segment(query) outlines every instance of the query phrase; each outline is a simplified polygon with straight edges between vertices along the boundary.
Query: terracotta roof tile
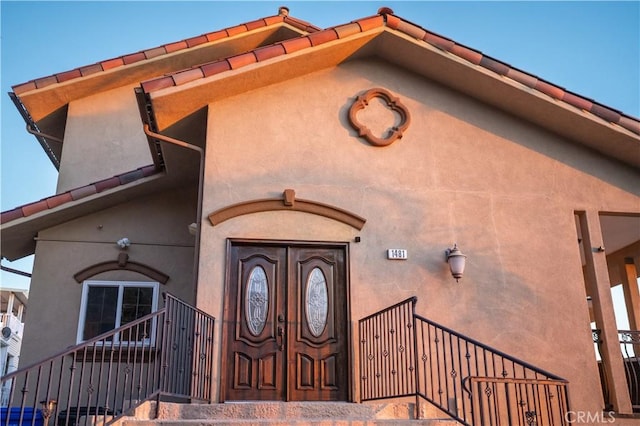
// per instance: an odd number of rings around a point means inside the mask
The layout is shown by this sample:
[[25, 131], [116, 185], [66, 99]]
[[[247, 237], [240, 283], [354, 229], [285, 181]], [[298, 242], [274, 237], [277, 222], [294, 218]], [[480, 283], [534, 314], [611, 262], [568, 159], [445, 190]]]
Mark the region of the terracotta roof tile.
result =
[[593, 104], [592, 109], [591, 107], [590, 112], [600, 117], [609, 122], [618, 123], [621, 117], [620, 113], [612, 109], [603, 106], [598, 104]]
[[361, 32], [362, 30], [360, 26], [357, 22], [352, 22], [354, 23], [351, 23], [335, 27], [334, 28], [338, 36], [338, 38], [343, 38]]
[[85, 76], [93, 74], [98, 72], [102, 72], [103, 70], [101, 65], [99, 64], [93, 64], [80, 68], [81, 75]]
[[281, 43], [285, 49], [286, 53], [289, 54], [305, 48], [311, 47], [311, 42], [308, 37], [300, 37], [292, 39], [286, 40]]
[[58, 82], [62, 82], [76, 78], [81, 77], [82, 75], [79, 69], [75, 69], [73, 70], [57, 74], [56, 75], [57, 80]]
[[284, 22], [297, 28], [310, 33], [315, 32], [323, 30], [322, 29], [311, 24], [305, 21], [289, 16], [284, 16]]
[[114, 58], [109, 60], [103, 61], [101, 63], [103, 70], [107, 71], [106, 70], [118, 67], [124, 65], [124, 62], [121, 56], [117, 58]]
[[633, 132], [637, 134], [640, 134], [640, 123], [639, 121], [626, 116], [621, 116], [620, 120], [618, 124], [628, 130]]
[[35, 82], [38, 89], [40, 89], [50, 85], [55, 84], [57, 83], [57, 79], [56, 76], [49, 76], [47, 77], [41, 78], [36, 80]]
[[315, 32], [321, 29], [299, 19], [278, 15], [268, 17], [225, 29], [201, 35], [184, 40], [178, 41], [142, 51], [106, 60], [99, 63], [84, 66], [55, 75], [40, 78], [14, 86], [13, 91], [19, 95], [25, 92], [80, 77], [138, 62], [145, 59], [150, 59], [173, 52], [197, 46], [207, 42], [211, 42], [256, 29], [283, 22], [286, 20], [288, 24], [307, 32]]
[[376, 15], [371, 17], [361, 19], [353, 22], [357, 23], [360, 27], [362, 32], [368, 31], [368, 30], [380, 27], [384, 25], [384, 21], [383, 17], [379, 15]]
[[73, 199], [73, 200], [77, 200], [93, 195], [97, 193], [95, 185], [91, 184], [93, 185], [88, 185], [74, 189], [70, 191], [70, 194]]
[[46, 210], [49, 208], [47, 204], [46, 199], [32, 203], [28, 204], [22, 207], [22, 212], [23, 210], [24, 217], [27, 217], [44, 210]]
[[[423, 28], [394, 15], [391, 9], [384, 7], [378, 10], [378, 15], [350, 22], [352, 23], [323, 30], [306, 22], [289, 16], [287, 8], [281, 8], [280, 14], [210, 33], [144, 51], [144, 56], [148, 59], [168, 53], [200, 44], [206, 40], [210, 42], [261, 27], [283, 22], [310, 33], [309, 35], [289, 39], [268, 47], [232, 57], [224, 60], [202, 65], [191, 70], [177, 73], [175, 79], [170, 76], [166, 76], [146, 81], [141, 83], [143, 90], [148, 92], [184, 83], [199, 77], [207, 77], [231, 69], [235, 69], [252, 63], [266, 60], [284, 54], [288, 54], [304, 49], [385, 25], [390, 28], [401, 32], [491, 71], [499, 75], [504, 76], [574, 107], [591, 113], [640, 135], [640, 121], [636, 118], [625, 115], [608, 107], [579, 96], [513, 67]], [[140, 54], [133, 54], [80, 68], [79, 73], [75, 70], [27, 82], [13, 87], [14, 93], [19, 94], [80, 76], [117, 67], [141, 58]]]
[[227, 58], [228, 61], [232, 69], [236, 69], [256, 62], [257, 60], [256, 56], [253, 52], [244, 53]]
[[228, 33], [224, 30], [219, 30], [221, 31], [218, 31], [206, 34], [207, 39], [210, 43], [211, 42], [222, 39], [228, 37]]
[[[121, 185], [124, 185], [140, 179], [144, 177], [144, 174], [142, 170], [138, 169], [132, 171], [124, 173], [118, 176], [118, 177], [120, 181]], [[95, 183], [94, 185], [94, 189], [95, 187]]]
[[272, 16], [264, 18], [263, 20], [266, 26], [267, 26], [282, 22], [284, 21], [284, 17], [279, 15], [277, 16]]
[[587, 99], [574, 94], [569, 92], [565, 92], [562, 98], [563, 101], [568, 103], [581, 110], [590, 111], [593, 105], [593, 102]]
[[480, 61], [480, 65], [490, 70], [495, 72], [500, 75], [506, 75], [511, 67], [503, 63], [483, 55]]
[[245, 23], [245, 28], [246, 26], [247, 31], [249, 31], [266, 26], [267, 25], [264, 19], [259, 19], [261, 20], [257, 20]]
[[165, 45], [164, 47], [167, 53], [171, 53], [176, 51], [185, 49], [189, 47], [187, 43], [183, 40]]
[[397, 30], [401, 20], [400, 18], [392, 14], [384, 14], [385, 18], [386, 25], [390, 28], [395, 29]]
[[35, 90], [37, 87], [35, 81], [32, 81], [18, 85], [12, 87], [13, 91], [18, 95], [28, 91]]
[[149, 49], [144, 51], [145, 56], [147, 59], [151, 59], [155, 57], [163, 55], [167, 53], [166, 49], [162, 46], [157, 48]]
[[174, 85], [174, 79], [170, 76], [167, 76], [155, 79], [146, 81], [141, 83], [142, 87], [145, 92], [149, 92], [165, 88], [170, 87]]
[[[564, 89], [488, 56], [480, 52], [441, 36], [394, 15], [390, 8], [381, 8], [378, 15], [353, 21], [348, 24], [341, 25], [283, 41], [270, 46], [259, 48], [251, 52], [227, 58], [228, 62], [223, 60], [199, 66], [204, 78], [230, 69], [237, 69], [248, 64], [291, 53], [355, 34], [373, 29], [383, 25], [425, 42], [437, 48], [448, 52], [475, 65], [480, 66], [501, 76], [505, 76], [530, 88], [575, 107], [589, 112], [613, 123], [619, 124], [628, 130], [639, 133], [640, 123], [637, 119], [623, 115], [612, 109], [594, 103], [590, 100], [568, 92]], [[147, 92], [182, 83], [166, 76], [142, 83], [143, 90]], [[289, 23], [293, 18], [279, 16], [265, 19], [277, 20], [282, 19]], [[198, 75], [195, 71], [192, 75]]]
[[506, 76], [528, 87], [533, 89], [536, 85], [538, 80], [535, 76], [528, 74], [514, 68], [510, 68], [507, 72]]
[[0, 223], [3, 224], [24, 217], [21, 206], [17, 208], [3, 212], [0, 215]]
[[142, 172], [144, 177], [147, 177], [155, 174], [158, 173], [158, 170], [156, 166], [152, 164], [144, 167], [139, 168]]
[[149, 165], [84, 186], [77, 188], [30, 203], [24, 205], [2, 213], [0, 217], [0, 223], [3, 224], [63, 205], [72, 201], [78, 200], [97, 193], [133, 182], [142, 178], [150, 176], [160, 172], [154, 165]]
[[231, 37], [247, 31], [247, 29], [246, 25], [242, 24], [243, 25], [239, 25], [232, 27], [226, 29], [228, 36]]
[[126, 65], [137, 62], [147, 59], [147, 58], [144, 52], [137, 52], [123, 57], [123, 63]]
[[482, 53], [459, 44], [456, 44], [451, 47], [450, 52], [476, 65], [480, 65], [480, 62], [482, 58]]
[[172, 75], [175, 85], [179, 85], [204, 77], [203, 71], [199, 68], [194, 68], [176, 73]]
[[401, 20], [398, 25], [397, 29], [417, 39], [422, 40], [427, 32], [422, 28], [418, 26]]
[[200, 67], [205, 77], [208, 77], [231, 69], [231, 66], [227, 60], [219, 61], [203, 65]]
[[190, 38], [186, 40], [186, 43], [189, 48], [192, 47], [202, 44], [206, 43], [209, 41], [206, 36], [207, 35], [201, 35], [196, 37]]
[[551, 97], [555, 99], [562, 99], [565, 91], [561, 88], [553, 85], [543, 80], [538, 80], [534, 88], [539, 91], [546, 94]]
[[96, 188], [96, 193], [99, 193], [105, 190], [113, 188], [118, 186], [122, 183], [118, 177], [111, 177], [113, 178], [106, 179], [95, 183], [94, 185]]
[[285, 47], [281, 44], [276, 44], [264, 47], [255, 50], [254, 53], [256, 57], [258, 62], [267, 60], [268, 59], [285, 54], [286, 54]]
[[428, 43], [438, 48], [446, 51], [450, 51], [455, 44], [452, 40], [431, 32], [427, 32], [424, 37], [423, 40]]
[[313, 33], [305, 37], [310, 40], [312, 46], [316, 46], [324, 43], [338, 39], [338, 35], [334, 29], [328, 29], [320, 32]]
[[71, 193], [66, 192], [61, 194], [50, 197], [45, 199], [48, 207], [49, 209], [54, 208], [67, 202], [69, 202], [73, 200], [70, 194]]

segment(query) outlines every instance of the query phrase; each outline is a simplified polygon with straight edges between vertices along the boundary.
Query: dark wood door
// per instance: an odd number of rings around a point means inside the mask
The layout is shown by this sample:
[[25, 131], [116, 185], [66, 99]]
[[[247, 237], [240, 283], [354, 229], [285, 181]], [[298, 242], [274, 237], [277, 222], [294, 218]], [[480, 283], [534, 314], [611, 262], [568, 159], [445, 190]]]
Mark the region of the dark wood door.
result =
[[349, 377], [347, 335], [348, 318], [347, 313], [346, 252], [344, 247], [298, 245], [261, 245], [236, 243], [230, 246], [224, 328], [226, 349], [223, 363], [225, 400], [347, 400]]

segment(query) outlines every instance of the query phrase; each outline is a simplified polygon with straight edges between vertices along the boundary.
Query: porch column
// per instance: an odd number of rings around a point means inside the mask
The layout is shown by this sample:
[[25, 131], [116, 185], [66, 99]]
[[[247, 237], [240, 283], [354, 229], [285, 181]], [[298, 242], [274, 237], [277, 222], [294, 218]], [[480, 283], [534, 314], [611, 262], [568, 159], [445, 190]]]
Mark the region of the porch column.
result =
[[615, 412], [622, 414], [633, 414], [620, 347], [610, 286], [610, 282], [605, 252], [599, 249], [604, 246], [599, 217], [598, 211], [587, 211], [579, 215], [584, 245], [584, 251], [586, 263], [585, 271], [587, 284], [592, 297], [594, 317], [597, 325], [601, 330], [602, 346], [600, 347], [603, 366], [605, 370], [610, 396], [610, 401]]
[[15, 296], [13, 292], [10, 292], [9, 295], [6, 310], [6, 314], [12, 314], [13, 310], [14, 300], [15, 302]]
[[640, 294], [637, 282], [637, 270], [633, 258], [626, 257], [623, 264], [621, 266], [621, 277], [624, 296], [628, 318], [630, 330], [639, 330], [640, 322]]
[[20, 322], [23, 322], [24, 304], [20, 303], [18, 309], [17, 317]]

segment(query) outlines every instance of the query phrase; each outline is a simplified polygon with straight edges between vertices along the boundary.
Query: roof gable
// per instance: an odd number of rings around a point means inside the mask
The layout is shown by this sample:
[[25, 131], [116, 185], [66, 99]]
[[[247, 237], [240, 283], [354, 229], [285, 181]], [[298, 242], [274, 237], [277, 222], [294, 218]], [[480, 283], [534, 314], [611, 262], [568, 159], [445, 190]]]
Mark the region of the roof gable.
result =
[[145, 79], [190, 67], [195, 63], [204, 63], [301, 35], [321, 31], [318, 27], [304, 21], [288, 16], [288, 8], [281, 7], [278, 15], [268, 17], [137, 52], [120, 56], [12, 86], [14, 93], [27, 110], [33, 121], [38, 122], [75, 99], [129, 84], [136, 84]]
[[[172, 87], [181, 86], [194, 81], [211, 77], [215, 75], [306, 49], [310, 49], [333, 41], [344, 40], [374, 30], [392, 29], [464, 61], [471, 65], [478, 66], [501, 77], [506, 77], [520, 84], [580, 110], [588, 112], [610, 123], [615, 124], [636, 134], [640, 134], [640, 120], [584, 97], [525, 72], [473, 49], [457, 43], [394, 15], [390, 8], [381, 8], [378, 15], [365, 18], [293, 39], [289, 39], [234, 56], [229, 57], [145, 81], [141, 83], [142, 90], [148, 94]], [[389, 59], [393, 60], [397, 58], [392, 54]], [[327, 67], [336, 65], [328, 62]]]
[[[640, 166], [640, 120], [576, 94], [430, 31], [394, 15], [391, 9], [381, 8], [377, 14], [323, 30], [289, 16], [284, 7], [279, 15], [262, 19], [68, 71], [14, 86], [17, 103], [25, 106], [28, 116], [46, 128], [65, 119], [58, 114], [70, 102], [98, 91], [140, 82], [140, 90], [150, 102], [157, 124], [162, 129], [211, 102], [213, 96], [228, 96], [313, 71], [334, 66], [353, 57], [376, 56], [494, 105], [633, 166]], [[70, 219], [60, 211], [70, 206], [76, 215], [88, 211], [75, 207], [84, 200], [103, 198], [102, 205], [119, 199], [113, 194], [139, 184], [147, 177], [159, 178], [161, 171], [149, 166], [135, 171], [116, 176], [32, 203], [2, 213], [3, 243], [10, 227], [16, 240], [4, 247], [15, 246], [14, 257], [21, 257], [33, 250], [33, 235], [37, 230]], [[502, 104], [505, 98], [510, 98], [511, 105]], [[270, 73], [264, 72], [267, 67], [273, 67]], [[200, 90], [206, 84], [211, 90]]]

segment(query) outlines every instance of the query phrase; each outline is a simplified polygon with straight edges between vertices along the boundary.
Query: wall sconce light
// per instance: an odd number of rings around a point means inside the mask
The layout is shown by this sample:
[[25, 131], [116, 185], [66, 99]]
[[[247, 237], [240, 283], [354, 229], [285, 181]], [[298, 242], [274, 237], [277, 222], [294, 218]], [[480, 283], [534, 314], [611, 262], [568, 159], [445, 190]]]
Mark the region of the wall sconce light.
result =
[[446, 260], [449, 265], [452, 276], [456, 279], [457, 283], [463, 275], [467, 256], [463, 254], [455, 243], [453, 248], [449, 248], [445, 251], [446, 255]]
[[126, 250], [131, 244], [130, 240], [128, 238], [124, 237], [117, 241], [116, 243], [121, 249]]

